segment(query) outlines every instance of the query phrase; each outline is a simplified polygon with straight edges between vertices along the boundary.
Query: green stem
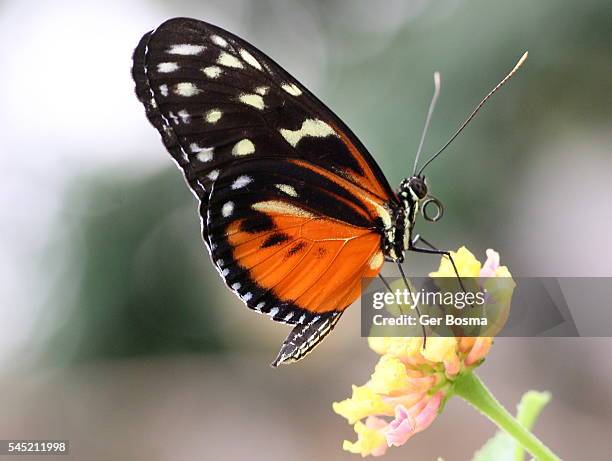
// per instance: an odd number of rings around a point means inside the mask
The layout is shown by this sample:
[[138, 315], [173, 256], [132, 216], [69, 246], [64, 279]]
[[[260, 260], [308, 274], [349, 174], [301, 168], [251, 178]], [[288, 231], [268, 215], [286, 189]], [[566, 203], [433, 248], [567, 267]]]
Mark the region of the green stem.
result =
[[495, 398], [486, 387], [482, 381], [472, 372], [467, 372], [458, 377], [455, 381], [453, 392], [464, 399], [486, 416], [500, 428], [511, 436], [527, 451], [539, 461], [560, 461], [560, 458], [556, 455], [528, 430], [517, 421]]

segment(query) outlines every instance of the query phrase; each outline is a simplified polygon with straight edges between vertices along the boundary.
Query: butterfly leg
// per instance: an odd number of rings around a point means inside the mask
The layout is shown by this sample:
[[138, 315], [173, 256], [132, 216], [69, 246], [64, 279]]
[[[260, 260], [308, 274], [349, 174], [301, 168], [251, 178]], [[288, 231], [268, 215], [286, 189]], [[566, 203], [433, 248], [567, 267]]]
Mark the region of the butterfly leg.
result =
[[420, 234], [416, 234], [412, 240], [411, 242], [411, 246], [413, 247], [419, 242], [423, 242], [423, 244], [433, 250], [440, 251], [440, 250], [428, 241], [423, 238], [422, 238]]
[[[405, 285], [409, 293], [411, 294], [411, 289], [406, 276], [401, 265], [392, 259], [391, 261], [397, 263]], [[389, 293], [393, 293], [393, 292], [389, 284], [380, 273], [378, 275], [384, 285]], [[427, 336], [426, 331], [424, 325], [421, 325], [423, 334], [423, 347], [425, 349]], [[420, 319], [420, 315], [421, 317], [420, 311], [418, 305], [415, 305], [415, 309]]]
[[[401, 264], [398, 261], [397, 265], [403, 279], [405, 285], [412, 299], [412, 292], [406, 275]], [[422, 323], [421, 325], [423, 337], [423, 350], [426, 346], [427, 335], [425, 327]], [[419, 319], [421, 319], [421, 313], [417, 302], [414, 306]]]
[[378, 276], [381, 280], [382, 282], [385, 286], [388, 292], [392, 293], [392, 290], [389, 284], [383, 276], [379, 272]]
[[[410, 246], [409, 245], [408, 251], [412, 251], [418, 253], [433, 254], [442, 255], [449, 258], [458, 281], [461, 288], [464, 293], [467, 293], [461, 277], [459, 274], [457, 267], [453, 258], [449, 251], [441, 250], [437, 248], [418, 234], [412, 239]], [[426, 248], [418, 247], [415, 244], [419, 241], [430, 248]]]

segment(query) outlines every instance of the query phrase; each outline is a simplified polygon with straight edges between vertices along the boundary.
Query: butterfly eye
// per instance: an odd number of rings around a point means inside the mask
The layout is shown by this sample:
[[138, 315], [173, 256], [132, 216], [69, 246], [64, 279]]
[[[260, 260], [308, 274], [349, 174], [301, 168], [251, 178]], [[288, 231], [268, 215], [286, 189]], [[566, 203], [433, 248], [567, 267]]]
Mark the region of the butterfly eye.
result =
[[[444, 209], [442, 203], [435, 197], [430, 196], [422, 203], [422, 213], [425, 220], [431, 222], [435, 222], [442, 218], [444, 213]], [[436, 209], [432, 211], [432, 207]]]
[[416, 176], [412, 176], [409, 181], [409, 187], [419, 200], [423, 199], [427, 196], [428, 190], [427, 186], [423, 178]]

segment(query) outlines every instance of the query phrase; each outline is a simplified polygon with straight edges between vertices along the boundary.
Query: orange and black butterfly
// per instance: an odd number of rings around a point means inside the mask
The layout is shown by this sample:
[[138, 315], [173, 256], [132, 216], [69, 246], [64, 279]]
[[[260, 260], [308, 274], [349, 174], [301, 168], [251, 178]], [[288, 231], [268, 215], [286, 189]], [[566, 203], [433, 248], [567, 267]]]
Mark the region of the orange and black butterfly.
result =
[[300, 83], [266, 55], [238, 37], [218, 27], [194, 19], [178, 18], [169, 20], [143, 36], [134, 53], [132, 70], [138, 98], [145, 106], [147, 117], [160, 133], [164, 143], [199, 200], [204, 242], [221, 277], [248, 307], [277, 321], [295, 325], [272, 365], [297, 361], [314, 348], [333, 328], [345, 309], [360, 296], [362, 279], [378, 276], [385, 259], [401, 263], [407, 250], [414, 250], [413, 224], [425, 200], [430, 200], [424, 176], [418, 173], [402, 181], [395, 192], [366, 148], [337, 116]]

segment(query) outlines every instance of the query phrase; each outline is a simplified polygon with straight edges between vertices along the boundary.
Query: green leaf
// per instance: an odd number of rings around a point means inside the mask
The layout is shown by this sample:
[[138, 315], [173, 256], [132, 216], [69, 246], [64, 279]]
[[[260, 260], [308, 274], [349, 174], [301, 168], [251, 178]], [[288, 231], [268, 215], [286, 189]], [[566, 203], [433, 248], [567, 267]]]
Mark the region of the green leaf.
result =
[[[524, 394], [517, 408], [517, 421], [529, 430], [531, 430], [544, 407], [551, 400], [551, 396], [550, 392], [529, 391]], [[514, 453], [514, 461], [523, 461], [524, 457], [524, 450], [521, 446], [517, 444]]]
[[514, 461], [514, 452], [516, 445], [513, 439], [507, 434], [498, 430], [495, 435], [487, 441], [483, 447], [475, 453], [472, 461]]
[[[472, 461], [523, 461], [524, 451], [520, 445], [516, 444], [512, 438], [504, 432], [498, 431], [492, 438], [488, 440], [482, 448], [475, 453]], [[535, 423], [544, 406], [551, 400], [551, 394], [547, 392], [529, 391], [523, 395], [517, 409], [517, 420], [526, 428], [530, 430]]]

